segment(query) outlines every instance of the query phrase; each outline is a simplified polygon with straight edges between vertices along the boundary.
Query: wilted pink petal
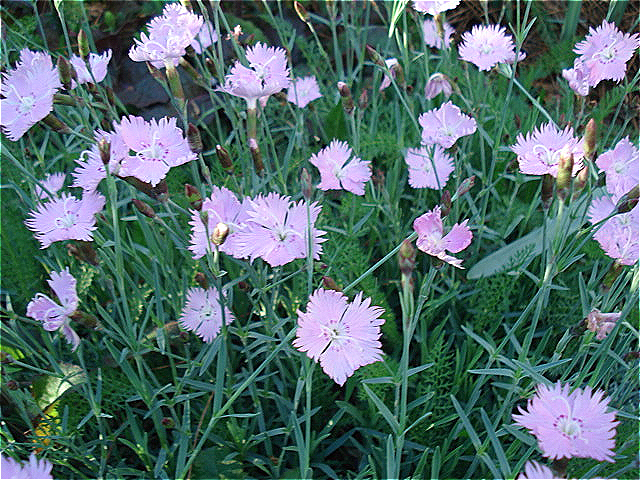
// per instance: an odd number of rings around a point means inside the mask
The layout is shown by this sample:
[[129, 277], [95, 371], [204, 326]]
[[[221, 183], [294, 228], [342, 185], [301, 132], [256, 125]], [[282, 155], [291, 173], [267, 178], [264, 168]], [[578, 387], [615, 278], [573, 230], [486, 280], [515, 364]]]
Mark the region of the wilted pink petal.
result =
[[455, 169], [453, 160], [440, 145], [433, 145], [428, 147], [412, 148], [408, 149], [405, 158], [409, 172], [409, 185], [414, 188], [420, 188], [443, 189], [451, 174]]
[[447, 254], [446, 251], [456, 253], [466, 248], [471, 242], [473, 236], [467, 224], [468, 220], [463, 221], [461, 224], [455, 224], [447, 235], [443, 235], [443, 229], [440, 206], [436, 206], [433, 210], [425, 213], [414, 221], [413, 227], [418, 235], [416, 246], [422, 251], [430, 255], [438, 258], [458, 268], [463, 268], [461, 265], [462, 260], [458, 259]]
[[[428, 18], [423, 21], [423, 37], [425, 44], [438, 49], [442, 48], [443, 40], [438, 34], [435, 20]], [[443, 22], [444, 38], [444, 48], [449, 48], [451, 44], [451, 40], [456, 30], [447, 22]]]
[[597, 334], [596, 337], [597, 340], [603, 340], [613, 329], [621, 316], [621, 312], [605, 313], [600, 312], [598, 309], [593, 309], [588, 315], [586, 319], [587, 329]]
[[291, 81], [291, 83], [287, 91], [287, 100], [302, 109], [312, 101], [322, 96], [315, 76], [308, 76], [306, 77], [297, 77]]
[[220, 293], [217, 289], [213, 288], [204, 289], [200, 288], [191, 288], [187, 293], [187, 298], [185, 306], [182, 311], [179, 321], [182, 328], [192, 331], [202, 338], [204, 342], [211, 343], [221, 330], [224, 315], [224, 321], [228, 326], [235, 318], [230, 309], [222, 306]]
[[589, 83], [588, 79], [589, 73], [584, 66], [584, 64], [579, 59], [575, 59], [573, 68], [569, 69], [563, 69], [562, 74], [563, 78], [568, 81], [570, 88], [577, 94], [581, 96], [587, 96], [589, 92]]
[[379, 88], [379, 92], [389, 87], [392, 82], [392, 78], [395, 79], [396, 75], [396, 71], [393, 67], [398, 64], [397, 58], [392, 58], [385, 60], [385, 64], [387, 68], [388, 68], [390, 72], [391, 77], [385, 72]]
[[445, 148], [451, 147], [456, 141], [460, 137], [472, 134], [476, 131], [476, 121], [471, 117], [461, 113], [460, 109], [449, 100], [438, 108], [421, 114], [418, 120], [422, 129], [422, 139], [421, 143], [425, 145], [438, 144]]
[[357, 157], [351, 157], [353, 152], [346, 142], [342, 142], [337, 140], [333, 140], [328, 147], [326, 147], [315, 154], [309, 159], [310, 163], [317, 167], [320, 172], [321, 177], [321, 181], [318, 187], [322, 190], [328, 190], [343, 189], [351, 192], [357, 195], [364, 195], [365, 191], [364, 185], [371, 177], [370, 161], [363, 161]]
[[446, 76], [440, 73], [436, 73], [430, 76], [425, 87], [425, 97], [428, 99], [432, 99], [436, 97], [439, 93], [443, 93], [443, 94], [447, 100], [452, 93], [453, 89]]
[[84, 59], [76, 55], [71, 56], [70, 61], [76, 71], [77, 77], [76, 81], [72, 79], [71, 86], [73, 88], [80, 84], [101, 82], [106, 76], [107, 72], [107, 68], [112, 56], [112, 50], [108, 49], [104, 53], [100, 55], [93, 53], [89, 54], [88, 60], [91, 72], [89, 70]]

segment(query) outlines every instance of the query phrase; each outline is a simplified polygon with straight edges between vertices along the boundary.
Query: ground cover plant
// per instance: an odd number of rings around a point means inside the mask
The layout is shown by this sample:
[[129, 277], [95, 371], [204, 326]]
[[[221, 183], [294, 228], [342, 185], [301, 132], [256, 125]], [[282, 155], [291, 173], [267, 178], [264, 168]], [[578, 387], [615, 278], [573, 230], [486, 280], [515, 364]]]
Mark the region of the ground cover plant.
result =
[[408, 1], [192, 2], [2, 2], [2, 147], [2, 381], [1, 476], [11, 478], [638, 478], [638, 53], [638, 7], [632, 2], [510, 2]]

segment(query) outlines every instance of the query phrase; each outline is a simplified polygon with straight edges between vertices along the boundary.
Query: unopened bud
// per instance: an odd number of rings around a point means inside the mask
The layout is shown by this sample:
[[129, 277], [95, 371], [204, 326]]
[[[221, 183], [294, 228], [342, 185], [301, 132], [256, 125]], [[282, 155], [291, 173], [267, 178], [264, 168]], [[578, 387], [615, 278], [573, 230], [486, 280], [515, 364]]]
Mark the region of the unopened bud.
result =
[[98, 147], [100, 154], [101, 161], [104, 165], [108, 165], [110, 161], [110, 155], [111, 145], [109, 141], [103, 136], [98, 142]]
[[639, 186], [637, 185], [619, 199], [616, 205], [616, 214], [625, 213], [631, 211], [638, 204], [639, 192]]
[[311, 198], [312, 190], [312, 182], [311, 177], [309, 173], [306, 168], [303, 168], [300, 179], [303, 196], [307, 201]]
[[584, 136], [583, 149], [585, 157], [590, 160], [593, 160], [595, 153], [596, 139], [597, 131], [597, 127], [594, 119], [592, 117], [589, 121], [586, 126]]
[[192, 152], [199, 153], [203, 151], [203, 146], [200, 134], [198, 129], [193, 123], [189, 123], [187, 130], [187, 138], [188, 144]]
[[165, 65], [165, 71], [171, 92], [178, 101], [182, 107], [185, 102], [185, 97], [181, 82], [178, 71], [174, 65], [170, 63], [166, 62]]
[[133, 199], [132, 202], [138, 211], [142, 214], [152, 219], [156, 217], [156, 214], [152, 207], [150, 206], [146, 203], [138, 199]]
[[98, 266], [99, 262], [97, 254], [93, 247], [91, 242], [78, 240], [74, 242], [67, 244], [68, 255], [75, 257], [77, 260], [88, 263], [94, 266]]
[[396, 82], [404, 88], [405, 86], [404, 71], [402, 67], [399, 62], [395, 62], [391, 67], [390, 70], [392, 70], [395, 74]]
[[89, 46], [88, 38], [83, 28], [81, 28], [78, 33], [77, 38], [78, 48], [78, 52], [80, 57], [85, 58], [88, 56], [90, 51]]
[[574, 193], [573, 195], [575, 199], [585, 187], [588, 180], [589, 174], [589, 165], [585, 162], [583, 167], [578, 173], [574, 181]]
[[71, 90], [71, 80], [77, 78], [75, 70], [69, 61], [65, 57], [60, 56], [57, 60], [57, 67], [60, 80], [63, 86], [67, 90]]
[[544, 174], [542, 180], [541, 198], [543, 209], [548, 210], [551, 204], [553, 199], [553, 195], [555, 180], [550, 174]]
[[294, 8], [298, 16], [303, 22], [307, 23], [309, 20], [309, 15], [305, 8], [304, 7], [299, 1], [295, 0], [294, 3]]
[[410, 276], [415, 268], [416, 262], [416, 255], [417, 251], [412, 242], [405, 238], [398, 252], [398, 262], [399, 268], [403, 276]]
[[47, 116], [42, 119], [42, 122], [46, 124], [50, 128], [56, 132], [61, 133], [68, 134], [73, 131], [63, 122], [51, 113], [50, 112]]
[[197, 272], [195, 276], [195, 280], [201, 288], [206, 289], [207, 289], [209, 285], [206, 276], [201, 272]]
[[157, 81], [162, 83], [164, 82], [164, 78], [162, 72], [157, 68], [147, 61], [146, 64], [149, 71], [153, 78]]
[[191, 207], [198, 211], [200, 211], [202, 207], [203, 200], [201, 194], [198, 189], [194, 186], [190, 184], [185, 184], [185, 195], [190, 203]]
[[368, 105], [368, 94], [367, 89], [363, 89], [359, 98], [358, 106], [361, 111], [365, 110]]
[[216, 145], [216, 153], [220, 162], [220, 163], [225, 170], [230, 171], [234, 168], [230, 157], [228, 152], [225, 148], [220, 145]]
[[104, 89], [107, 97], [108, 102], [112, 105], [116, 104], [115, 103], [115, 94], [112, 87], [106, 85]]
[[444, 190], [442, 194], [441, 199], [440, 205], [441, 207], [441, 217], [443, 218], [447, 216], [450, 212], [452, 207], [452, 200], [450, 192], [448, 190]]
[[238, 287], [241, 291], [245, 292], [249, 291], [250, 287], [248, 283], [244, 281], [240, 281], [239, 283], [238, 281]]
[[144, 193], [152, 198], [161, 202], [165, 202], [169, 199], [168, 191], [168, 187], [165, 179], [162, 180], [154, 186], [149, 183], [144, 182], [133, 176], [129, 176], [127, 177], [120, 177], [125, 181], [143, 193]]
[[163, 417], [161, 421], [162, 425], [167, 428], [173, 428], [175, 427], [175, 423], [173, 419], [169, 417]]
[[573, 168], [574, 159], [573, 157], [573, 153], [564, 148], [560, 153], [560, 157], [558, 167], [558, 171], [556, 179], [556, 191], [558, 198], [562, 201], [566, 200], [571, 183], [571, 179]]
[[222, 222], [219, 222], [214, 229], [213, 234], [212, 232], [211, 239], [212, 243], [218, 246], [222, 245], [226, 239], [229, 233], [229, 226]]
[[461, 197], [472, 189], [475, 183], [475, 177], [477, 176], [473, 175], [465, 179], [461, 182], [457, 190], [452, 199], [454, 201]]
[[261, 175], [264, 169], [264, 164], [263, 164], [261, 152], [257, 142], [254, 138], [249, 138], [249, 146], [255, 169], [257, 174]]
[[217, 70], [215, 64], [215, 62], [210, 58], [206, 58], [205, 61], [205, 65], [208, 71], [214, 76], [217, 74]]
[[329, 290], [337, 291], [338, 292], [342, 292], [342, 289], [341, 289], [333, 278], [328, 276], [323, 276], [322, 278], [323, 288]]
[[342, 98], [342, 103], [344, 111], [347, 115], [351, 115], [355, 108], [353, 100], [351, 91], [347, 84], [343, 82], [338, 82], [337, 87]]
[[366, 51], [367, 55], [368, 55], [372, 62], [381, 67], [385, 68], [385, 61], [382, 57], [373, 47], [368, 44], [367, 43], [365, 47]]

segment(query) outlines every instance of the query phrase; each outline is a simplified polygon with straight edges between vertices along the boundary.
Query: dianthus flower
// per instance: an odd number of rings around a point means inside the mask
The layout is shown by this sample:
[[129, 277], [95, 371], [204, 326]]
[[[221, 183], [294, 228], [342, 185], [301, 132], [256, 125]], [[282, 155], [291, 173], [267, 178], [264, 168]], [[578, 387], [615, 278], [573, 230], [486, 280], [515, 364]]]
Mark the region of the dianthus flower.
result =
[[573, 130], [570, 126], [560, 131], [550, 122], [528, 133], [525, 137], [521, 132], [516, 139], [516, 144], [510, 148], [517, 155], [520, 171], [525, 174], [536, 175], [549, 174], [556, 178], [562, 149], [574, 155], [573, 175], [583, 168], [583, 148], [581, 140], [573, 136]]
[[47, 177], [39, 183], [43, 186], [35, 185], [35, 191], [36, 197], [40, 200], [45, 200], [51, 198], [55, 198], [57, 192], [62, 189], [66, 178], [66, 175], [63, 173], [55, 173], [45, 176]]
[[[249, 202], [247, 226], [240, 234], [239, 243], [242, 247], [239, 255], [250, 256], [252, 260], [259, 256], [272, 266], [284, 265], [298, 258], [306, 258], [308, 251], [308, 233], [307, 204], [303, 201], [296, 203], [292, 202], [288, 196], [282, 196], [275, 193], [271, 193], [266, 196], [259, 195]], [[321, 206], [314, 202], [309, 206], [310, 214], [309, 220], [312, 237], [313, 258], [318, 260], [322, 250], [321, 243], [325, 241], [322, 237], [326, 232], [315, 228], [314, 225], [321, 210]]]
[[320, 171], [321, 181], [317, 186], [322, 190], [336, 190], [343, 189], [348, 191], [357, 195], [364, 195], [365, 191], [364, 185], [371, 177], [370, 161], [363, 161], [358, 157], [351, 158], [353, 152], [346, 142], [342, 142], [337, 140], [333, 140], [328, 147], [323, 148], [317, 154], [313, 154], [309, 160]]
[[229, 308], [221, 305], [221, 297], [219, 291], [214, 288], [203, 289], [201, 288], [191, 288], [187, 293], [187, 298], [185, 306], [182, 311], [179, 321], [182, 328], [192, 331], [202, 338], [204, 342], [211, 343], [221, 330], [224, 314], [224, 321], [227, 326], [234, 320], [234, 316]]
[[102, 160], [99, 149], [98, 142], [103, 139], [110, 143], [110, 151], [108, 167], [111, 174], [117, 175], [123, 177], [128, 176], [126, 166], [129, 150], [121, 136], [112, 132], [106, 132], [98, 129], [94, 133], [95, 142], [91, 149], [86, 151], [82, 152], [80, 158], [75, 160], [78, 165], [72, 173], [74, 180], [73, 187], [80, 187], [86, 192], [92, 192], [96, 190], [98, 185], [102, 179], [106, 178], [106, 168]]
[[158, 121], [152, 118], [150, 122], [145, 121], [142, 117], [130, 116], [123, 118], [119, 124], [114, 123], [115, 133], [121, 137], [126, 147], [135, 153], [126, 157], [126, 169], [129, 175], [133, 176], [144, 182], [150, 183], [154, 187], [163, 179], [172, 167], [181, 165], [197, 158], [196, 154], [191, 151], [181, 129], [176, 126], [176, 118], [170, 118], [164, 117]]
[[203, 24], [198, 34], [191, 44], [191, 46], [197, 54], [200, 54], [207, 48], [218, 41], [219, 37], [212, 23], [207, 20]]
[[315, 76], [308, 76], [306, 77], [297, 77], [291, 81], [291, 83], [287, 91], [287, 100], [302, 109], [312, 101], [321, 97], [322, 97]]
[[533, 461], [528, 461], [524, 467], [524, 473], [521, 473], [517, 478], [517, 480], [550, 480], [558, 478], [554, 476], [550, 468], [546, 466], [542, 465], [537, 462]]
[[562, 77], [568, 82], [571, 89], [577, 94], [581, 96], [588, 96], [590, 84], [588, 80], [589, 74], [584, 65], [579, 59], [575, 59], [573, 68], [569, 69], [562, 69]]
[[324, 372], [340, 386], [360, 367], [382, 360], [383, 353], [379, 339], [381, 334], [380, 327], [385, 321], [379, 317], [385, 312], [381, 307], [371, 306], [371, 298], [362, 300], [362, 292], [358, 293], [351, 304], [343, 293], [332, 290], [317, 289], [311, 296], [305, 312], [297, 311], [298, 319], [298, 326], [293, 346], [315, 361], [319, 361]]
[[[438, 34], [436, 24], [434, 19], [429, 18], [424, 20], [423, 25], [423, 37], [425, 44], [431, 47], [439, 49], [443, 47], [443, 40]], [[443, 22], [444, 40], [444, 48], [449, 48], [451, 44], [451, 39], [456, 30], [447, 22]]]
[[385, 72], [378, 91], [382, 91], [390, 86], [392, 82], [392, 79], [396, 78], [397, 73], [394, 67], [400, 64], [396, 58], [391, 58], [384, 61], [387, 68], [390, 72], [390, 76]]
[[425, 97], [428, 99], [432, 99], [436, 97], [439, 93], [443, 93], [443, 94], [447, 100], [453, 91], [453, 88], [449, 82], [448, 77], [440, 73], [435, 73], [430, 76], [425, 87]]
[[4, 98], [0, 99], [0, 111], [1, 115], [0, 124], [4, 132], [10, 140], [15, 141], [21, 138], [29, 128], [47, 116], [53, 109], [53, 96], [61, 86], [57, 69], [53, 64], [49, 54], [42, 52], [35, 52], [26, 48], [20, 51], [20, 59], [15, 69], [3, 74], [0, 89], [0, 93]]
[[444, 11], [450, 10], [456, 8], [460, 2], [460, 0], [413, 0], [413, 5], [415, 10], [419, 12], [428, 14], [434, 16]]
[[586, 319], [587, 329], [597, 334], [596, 337], [597, 340], [602, 340], [606, 338], [608, 334], [612, 331], [621, 316], [621, 312], [603, 313], [597, 309], [593, 309], [588, 315]]
[[22, 465], [10, 457], [0, 454], [0, 469], [3, 479], [36, 479], [40, 480], [53, 478], [51, 474], [52, 464], [48, 461], [44, 459], [38, 459], [34, 453], [31, 453], [29, 460]]
[[464, 220], [461, 224], [455, 224], [448, 233], [444, 236], [440, 206], [436, 206], [432, 211], [429, 211], [416, 219], [413, 224], [413, 228], [418, 234], [418, 238], [415, 245], [422, 251], [454, 266], [462, 269], [462, 260], [447, 254], [446, 251], [453, 253], [457, 253], [468, 247], [471, 242], [473, 236], [471, 231], [467, 225], [468, 220]]
[[180, 2], [166, 4], [162, 15], [154, 17], [147, 25], [148, 35], [142, 32], [139, 40], [135, 39], [135, 45], [129, 50], [129, 57], [134, 61], [149, 61], [155, 68], [162, 68], [167, 65], [178, 66], [180, 59], [186, 54], [186, 49], [193, 41], [200, 31], [203, 23], [203, 18], [188, 11]]
[[42, 249], [46, 248], [54, 242], [73, 239], [87, 241], [92, 241], [92, 232], [97, 229], [95, 215], [101, 211], [105, 203], [105, 197], [96, 193], [85, 193], [81, 200], [67, 193], [63, 193], [62, 195], [40, 205], [29, 213], [31, 217], [25, 221], [26, 226], [35, 233], [35, 237], [41, 244]]
[[[636, 205], [631, 211], [615, 215], [605, 222], [596, 232], [593, 238], [600, 244], [606, 255], [617, 260], [624, 265], [634, 265], [639, 259], [639, 239], [640, 233], [639, 223], [640, 219], [639, 215], [640, 205]], [[612, 197], [606, 195], [593, 200], [589, 210], [589, 221], [594, 224], [602, 220], [614, 211], [615, 207]]]
[[615, 428], [619, 422], [615, 421], [615, 412], [605, 413], [610, 399], [604, 397], [605, 393], [600, 390], [593, 392], [589, 386], [584, 391], [579, 388], [570, 393], [569, 384], [562, 385], [558, 382], [554, 386], [538, 385], [536, 395], [528, 401], [527, 410], [519, 408], [520, 414], [512, 414], [516, 423], [528, 429], [537, 439], [544, 456], [554, 459], [577, 457], [585, 457], [603, 461], [614, 462]]
[[250, 68], [244, 66], [237, 61], [231, 69], [231, 73], [226, 75], [224, 84], [220, 90], [235, 96], [244, 98], [247, 102], [249, 108], [254, 110], [257, 106], [257, 100], [274, 94], [289, 86], [290, 81], [285, 50], [281, 48], [268, 47], [260, 42], [254, 46], [246, 48], [246, 56]]
[[72, 55], [70, 61], [77, 75], [77, 79], [71, 81], [71, 87], [74, 88], [80, 84], [101, 82], [106, 76], [107, 72], [107, 68], [112, 56], [112, 50], [108, 49], [103, 54], [99, 55], [94, 53], [90, 53], [88, 58], [89, 68], [87, 68], [87, 65], [84, 59], [77, 55]]
[[428, 147], [412, 148], [408, 149], [405, 158], [409, 171], [409, 185], [414, 188], [443, 189], [450, 175], [454, 170], [454, 164], [453, 160], [439, 144]]
[[[239, 233], [245, 228], [248, 218], [247, 211], [250, 199], [246, 199], [241, 203], [233, 193], [226, 188], [214, 186], [211, 196], [204, 201], [200, 212], [193, 210], [190, 223], [192, 230], [189, 248], [194, 254], [194, 259], [200, 258], [206, 254], [207, 250], [213, 247], [210, 237], [218, 223], [224, 223], [229, 228], [229, 232], [224, 242], [218, 247], [220, 251], [239, 259], [248, 256], [242, 251]], [[206, 229], [202, 219], [201, 212], [206, 212], [208, 225]]]
[[606, 185], [607, 191], [613, 195], [613, 201], [617, 201], [621, 196], [625, 194], [638, 184], [640, 179], [639, 170], [639, 151], [637, 147], [630, 142], [628, 137], [619, 141], [613, 149], [601, 154], [596, 161], [596, 164], [600, 169], [605, 171], [606, 177]]
[[640, 45], [640, 34], [625, 34], [618, 30], [614, 23], [609, 23], [604, 20], [598, 28], [589, 27], [589, 32], [584, 40], [576, 44], [573, 51], [579, 55], [578, 59], [584, 64], [584, 68], [588, 71], [589, 86], [596, 86], [600, 81], [610, 79], [618, 82], [624, 78], [626, 70], [626, 62], [631, 58], [635, 51]]
[[487, 71], [499, 63], [512, 62], [515, 58], [515, 46], [511, 36], [506, 34], [505, 28], [498, 25], [491, 25], [483, 26], [477, 25], [472, 28], [471, 32], [466, 32], [462, 37], [462, 42], [459, 48], [459, 54], [461, 59], [473, 63], [482, 71]]
[[438, 108], [421, 114], [418, 120], [422, 130], [422, 145], [438, 144], [445, 148], [453, 146], [457, 139], [463, 136], [473, 134], [476, 130], [476, 121], [471, 117], [461, 113], [460, 109], [449, 100]]
[[52, 272], [48, 281], [50, 287], [57, 297], [60, 304], [55, 302], [45, 294], [37, 293], [27, 306], [26, 315], [36, 320], [42, 322], [44, 330], [53, 331], [59, 330], [64, 336], [67, 342], [72, 345], [74, 351], [79, 345], [80, 339], [74, 330], [70, 326], [71, 315], [75, 312], [78, 305], [78, 297], [76, 291], [76, 280], [70, 273], [68, 267], [60, 272]]

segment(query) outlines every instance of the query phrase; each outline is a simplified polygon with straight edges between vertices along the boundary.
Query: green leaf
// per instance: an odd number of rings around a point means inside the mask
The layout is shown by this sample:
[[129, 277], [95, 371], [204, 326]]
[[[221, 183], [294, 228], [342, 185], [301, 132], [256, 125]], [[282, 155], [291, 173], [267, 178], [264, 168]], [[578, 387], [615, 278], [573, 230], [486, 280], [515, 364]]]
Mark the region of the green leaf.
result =
[[328, 112], [325, 122], [325, 131], [328, 137], [327, 142], [332, 139], [347, 140], [347, 128], [345, 116], [341, 100]]
[[365, 391], [369, 396], [372, 400], [378, 409], [380, 413], [384, 418], [392, 429], [393, 432], [399, 433], [400, 427], [398, 422], [386, 405], [382, 401], [367, 385], [363, 383], [362, 385]]
[[83, 383], [87, 380], [86, 373], [79, 366], [62, 362], [59, 366], [63, 376], [54, 376], [48, 375], [40, 377], [33, 382], [33, 394], [37, 404], [43, 410], [53, 403], [59, 398], [69, 389], [76, 385]]

